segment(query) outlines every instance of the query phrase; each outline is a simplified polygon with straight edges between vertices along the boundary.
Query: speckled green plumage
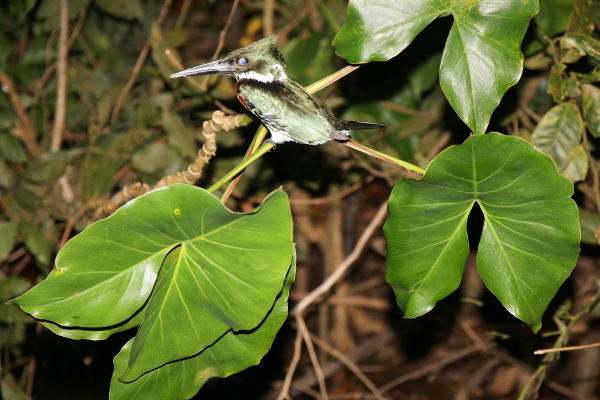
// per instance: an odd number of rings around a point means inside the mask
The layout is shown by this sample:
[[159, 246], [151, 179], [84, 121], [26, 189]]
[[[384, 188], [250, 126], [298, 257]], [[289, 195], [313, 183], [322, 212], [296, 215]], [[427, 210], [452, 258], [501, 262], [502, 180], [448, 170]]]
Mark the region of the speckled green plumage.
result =
[[275, 143], [281, 143], [290, 139], [297, 142], [312, 144], [323, 143], [331, 139], [344, 140], [349, 139], [348, 132], [338, 132], [335, 127], [336, 119], [330, 116], [324, 108], [320, 106], [316, 100], [297, 83], [291, 80], [266, 83], [246, 79], [239, 82], [238, 87], [240, 95], [245, 98], [249, 110], [262, 120], [273, 136], [271, 140]]
[[241, 103], [264, 123], [271, 133], [270, 141], [275, 144], [292, 141], [314, 145], [333, 140], [345, 141], [350, 139], [350, 130], [365, 129], [378, 129], [386, 124], [354, 121], [342, 121], [330, 116], [324, 108], [300, 85], [287, 77], [286, 70], [287, 66], [277, 46], [277, 35], [272, 35], [247, 46], [233, 51], [219, 60], [193, 67], [172, 75], [172, 77], [181, 77], [212, 74], [225, 74], [237, 78], [236, 93]]

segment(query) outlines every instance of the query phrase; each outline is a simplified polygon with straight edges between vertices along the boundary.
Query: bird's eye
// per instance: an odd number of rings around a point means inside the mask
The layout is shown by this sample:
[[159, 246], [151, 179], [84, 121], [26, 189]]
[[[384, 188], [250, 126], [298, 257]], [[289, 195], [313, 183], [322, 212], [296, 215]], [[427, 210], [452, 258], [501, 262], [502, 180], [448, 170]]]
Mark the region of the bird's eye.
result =
[[248, 59], [244, 57], [241, 57], [238, 61], [240, 65], [244, 66], [248, 64]]

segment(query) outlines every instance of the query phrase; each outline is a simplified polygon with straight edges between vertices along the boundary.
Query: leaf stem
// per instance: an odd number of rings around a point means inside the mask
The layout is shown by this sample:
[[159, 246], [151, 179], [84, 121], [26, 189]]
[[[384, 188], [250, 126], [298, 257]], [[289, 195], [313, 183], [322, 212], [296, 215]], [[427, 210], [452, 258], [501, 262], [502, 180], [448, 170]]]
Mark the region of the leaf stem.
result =
[[262, 144], [260, 148], [250, 156], [245, 159], [237, 166], [208, 189], [209, 192], [213, 192], [220, 188], [223, 184], [227, 182], [233, 178], [241, 172], [250, 164], [270, 150], [275, 146], [271, 143], [267, 142]]
[[377, 151], [363, 145], [357, 143], [351, 140], [343, 143], [346, 146], [355, 150], [362, 152], [371, 156], [391, 163], [419, 173], [424, 175], [426, 171], [419, 167], [407, 162], [388, 155]]

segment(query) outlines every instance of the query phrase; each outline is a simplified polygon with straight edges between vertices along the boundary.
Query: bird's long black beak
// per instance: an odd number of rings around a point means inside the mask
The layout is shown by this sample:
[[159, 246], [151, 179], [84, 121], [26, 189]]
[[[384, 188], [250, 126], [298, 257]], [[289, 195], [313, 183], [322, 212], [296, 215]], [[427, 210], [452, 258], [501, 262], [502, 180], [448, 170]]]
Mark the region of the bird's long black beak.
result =
[[216, 60], [211, 62], [199, 65], [170, 75], [170, 78], [176, 78], [193, 76], [206, 75], [217, 74], [228, 75], [232, 75], [238, 68], [220, 60]]

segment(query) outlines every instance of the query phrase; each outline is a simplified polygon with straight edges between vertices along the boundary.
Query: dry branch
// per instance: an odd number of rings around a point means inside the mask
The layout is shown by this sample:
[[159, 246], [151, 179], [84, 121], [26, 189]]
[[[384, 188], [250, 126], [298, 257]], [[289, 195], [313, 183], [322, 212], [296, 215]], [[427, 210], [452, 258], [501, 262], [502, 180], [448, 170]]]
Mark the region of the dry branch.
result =
[[0, 83], [2, 86], [2, 90], [9, 95], [9, 98], [18, 117], [17, 124], [18, 131], [17, 138], [22, 141], [30, 155], [34, 158], [38, 157], [43, 153], [36, 140], [36, 133], [32, 123], [22, 104], [19, 96], [15, 89], [11, 79], [0, 69]]
[[196, 159], [190, 164], [185, 172], [179, 172], [173, 175], [168, 175], [164, 177], [152, 187], [139, 182], [125, 186], [122, 190], [96, 209], [94, 216], [95, 219], [101, 219], [111, 214], [123, 204], [128, 201], [155, 189], [176, 183], [193, 184], [200, 178], [204, 168], [209, 161], [216, 153], [216, 132], [223, 130], [227, 131], [238, 127], [248, 125], [252, 120], [244, 114], [232, 116], [227, 116], [219, 110], [213, 113], [212, 119], [203, 123], [203, 129], [202, 133], [205, 138], [205, 142], [202, 147], [198, 152]]

